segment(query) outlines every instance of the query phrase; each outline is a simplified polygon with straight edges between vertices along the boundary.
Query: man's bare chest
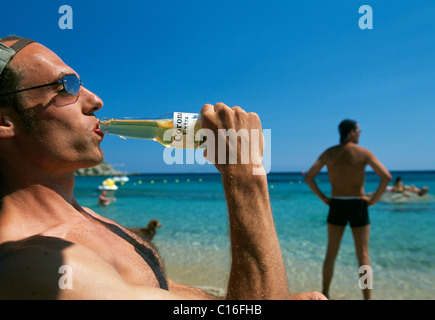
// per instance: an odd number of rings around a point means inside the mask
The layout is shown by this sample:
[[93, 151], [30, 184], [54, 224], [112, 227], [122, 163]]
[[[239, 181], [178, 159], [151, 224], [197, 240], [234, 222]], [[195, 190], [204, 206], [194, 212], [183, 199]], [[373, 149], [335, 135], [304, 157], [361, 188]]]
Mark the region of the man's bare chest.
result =
[[77, 244], [85, 247], [93, 251], [116, 270], [126, 282], [134, 284], [152, 286], [167, 289], [166, 281], [162, 271], [161, 263], [155, 250], [149, 245], [134, 238], [117, 225], [103, 222], [99, 223], [91, 222], [87, 222], [71, 226], [64, 230], [56, 230], [54, 229], [47, 233], [48, 236], [58, 236]]

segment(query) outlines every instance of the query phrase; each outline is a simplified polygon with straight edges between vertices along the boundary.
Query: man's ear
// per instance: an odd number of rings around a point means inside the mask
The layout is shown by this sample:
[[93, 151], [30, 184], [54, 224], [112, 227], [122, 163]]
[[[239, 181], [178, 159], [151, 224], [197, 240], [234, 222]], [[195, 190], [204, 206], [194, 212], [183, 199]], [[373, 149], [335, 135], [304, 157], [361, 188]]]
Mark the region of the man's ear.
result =
[[1, 113], [0, 114], [0, 139], [9, 138], [11, 138], [15, 136], [15, 130], [16, 128], [11, 117], [8, 116]]

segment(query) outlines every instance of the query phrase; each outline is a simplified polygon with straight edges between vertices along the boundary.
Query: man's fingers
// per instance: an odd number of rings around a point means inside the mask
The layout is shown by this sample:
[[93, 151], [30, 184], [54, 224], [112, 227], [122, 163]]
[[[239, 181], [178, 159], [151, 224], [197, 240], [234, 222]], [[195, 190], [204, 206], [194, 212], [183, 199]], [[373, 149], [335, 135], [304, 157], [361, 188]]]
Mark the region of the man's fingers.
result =
[[204, 104], [200, 112], [200, 118], [202, 118], [205, 113], [210, 112], [214, 112], [214, 106], [210, 104]]
[[225, 104], [221, 102], [219, 102], [215, 104], [214, 108], [216, 112], [218, 112], [225, 109], [229, 109], [229, 107]]
[[235, 106], [231, 108], [233, 111], [237, 113], [238, 112], [244, 114], [246, 114], [246, 111], [239, 106]]

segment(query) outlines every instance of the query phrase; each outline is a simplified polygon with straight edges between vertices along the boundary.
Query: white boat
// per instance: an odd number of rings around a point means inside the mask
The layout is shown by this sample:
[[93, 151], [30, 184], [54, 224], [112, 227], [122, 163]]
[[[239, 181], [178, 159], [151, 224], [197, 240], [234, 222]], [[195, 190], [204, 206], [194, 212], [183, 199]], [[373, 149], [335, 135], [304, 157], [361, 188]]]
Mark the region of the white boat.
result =
[[121, 176], [117, 176], [113, 177], [113, 180], [116, 182], [128, 182], [129, 180], [128, 176], [127, 175], [123, 175]]
[[125, 165], [123, 164], [113, 164], [114, 169], [116, 166], [117, 170], [115, 171], [114, 171], [112, 180], [116, 182], [127, 182], [129, 181], [129, 177], [127, 176], [127, 172], [125, 169]]

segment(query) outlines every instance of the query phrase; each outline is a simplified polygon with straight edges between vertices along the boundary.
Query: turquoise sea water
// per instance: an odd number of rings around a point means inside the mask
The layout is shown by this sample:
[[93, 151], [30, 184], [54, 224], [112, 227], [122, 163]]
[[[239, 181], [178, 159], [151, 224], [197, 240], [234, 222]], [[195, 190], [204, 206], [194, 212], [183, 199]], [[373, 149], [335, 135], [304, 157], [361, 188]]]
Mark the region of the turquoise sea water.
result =
[[[157, 247], [165, 262], [167, 275], [175, 281], [208, 289], [224, 290], [228, 276], [230, 259], [227, 211], [220, 176], [215, 174], [141, 175], [129, 176], [130, 180], [122, 185], [118, 183], [119, 188], [115, 193], [116, 201], [106, 208], [97, 205], [98, 187], [105, 177], [77, 177], [75, 193], [79, 203], [125, 226], [144, 227], [150, 219], [158, 219], [162, 224], [154, 240]], [[400, 175], [405, 183], [429, 187], [429, 197], [417, 201], [381, 202], [370, 208], [371, 228], [370, 255], [373, 272], [373, 299], [435, 299], [435, 201], [432, 196], [435, 192], [435, 172], [393, 172], [393, 179]], [[270, 173], [268, 177], [270, 194], [274, 217], [285, 262], [292, 293], [316, 290], [321, 291], [321, 274], [327, 239], [326, 226], [327, 207], [314, 195], [303, 181], [303, 175], [298, 173]], [[358, 269], [351, 230], [347, 226], [335, 266], [334, 278], [330, 290], [331, 299], [361, 299], [362, 295], [358, 285]], [[379, 179], [372, 173], [367, 173], [366, 192], [375, 191]], [[327, 174], [321, 174], [317, 177], [319, 186], [327, 195], [330, 191]]]

